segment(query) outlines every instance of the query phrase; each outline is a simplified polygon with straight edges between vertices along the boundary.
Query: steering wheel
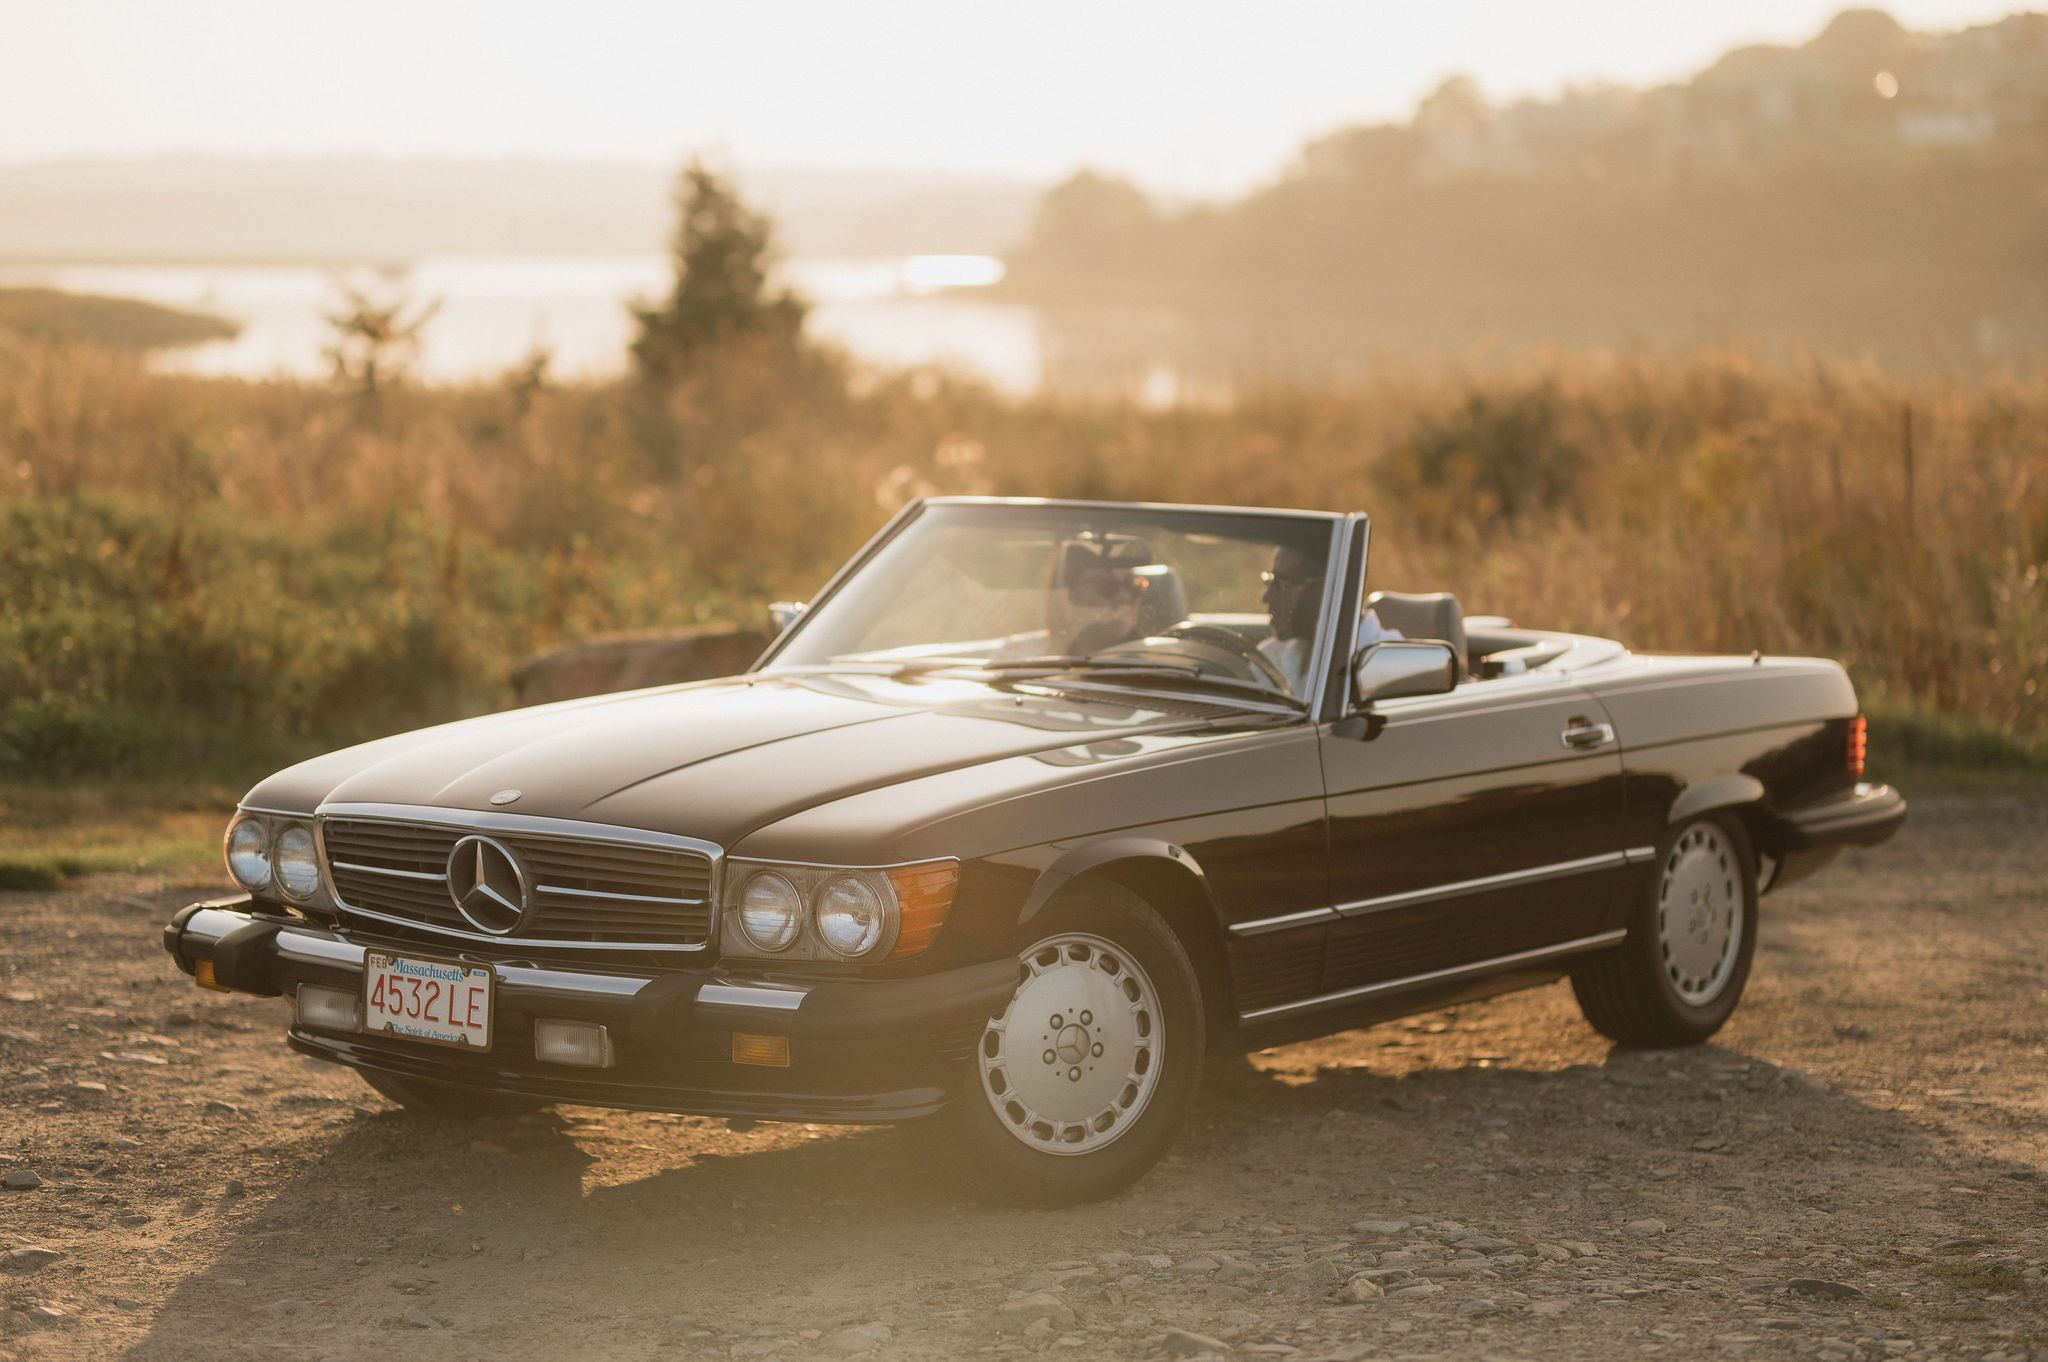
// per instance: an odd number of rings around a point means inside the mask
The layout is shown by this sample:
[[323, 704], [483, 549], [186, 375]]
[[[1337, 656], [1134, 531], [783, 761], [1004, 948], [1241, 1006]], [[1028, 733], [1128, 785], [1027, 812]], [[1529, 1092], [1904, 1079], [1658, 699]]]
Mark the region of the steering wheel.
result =
[[1206, 645], [1230, 654], [1248, 663], [1251, 669], [1270, 683], [1283, 694], [1292, 695], [1294, 690], [1285, 675], [1266, 654], [1233, 630], [1219, 626], [1184, 622], [1165, 630], [1161, 636]]

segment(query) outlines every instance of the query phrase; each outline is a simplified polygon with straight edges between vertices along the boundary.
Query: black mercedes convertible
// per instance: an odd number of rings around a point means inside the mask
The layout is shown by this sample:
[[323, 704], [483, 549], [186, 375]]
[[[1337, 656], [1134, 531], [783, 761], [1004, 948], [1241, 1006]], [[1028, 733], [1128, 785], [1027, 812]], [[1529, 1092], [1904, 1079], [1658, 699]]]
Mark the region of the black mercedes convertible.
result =
[[1466, 615], [1453, 595], [1377, 590], [1364, 514], [1024, 500], [935, 499], [908, 505], [830, 581], [746, 675], [506, 712], [372, 742], [291, 766], [250, 790], [225, 833], [227, 870], [245, 892], [183, 908], [165, 930], [166, 949], [201, 986], [290, 999], [289, 1044], [348, 1067], [404, 1107], [475, 1115], [566, 1103], [814, 1122], [905, 1122], [983, 1194], [1047, 1204], [1101, 1197], [1129, 1184], [1161, 1156], [1190, 1107], [1209, 1047], [1268, 1045], [1568, 977], [1591, 1026], [1624, 1045], [1673, 1046], [1704, 1041], [1731, 1015], [1751, 968], [1761, 896], [1900, 826], [1905, 801], [1863, 775], [1865, 727], [1844, 670], [1817, 658], [1639, 656], [1619, 643]]

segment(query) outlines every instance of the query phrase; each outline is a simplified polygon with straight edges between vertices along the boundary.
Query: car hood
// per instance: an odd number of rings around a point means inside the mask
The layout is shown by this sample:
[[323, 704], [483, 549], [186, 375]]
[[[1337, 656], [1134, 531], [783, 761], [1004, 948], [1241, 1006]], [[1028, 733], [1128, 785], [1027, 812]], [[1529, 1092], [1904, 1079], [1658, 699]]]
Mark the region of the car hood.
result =
[[911, 779], [1017, 756], [1086, 746], [1099, 759], [1115, 759], [1120, 739], [1192, 729], [1234, 730], [1244, 711], [1203, 701], [1019, 691], [969, 680], [833, 674], [773, 676], [638, 692], [504, 713], [397, 736], [329, 754], [280, 772], [248, 793], [245, 805], [301, 813], [338, 804], [411, 805], [571, 819], [687, 835], [732, 847], [750, 831], [810, 807]]

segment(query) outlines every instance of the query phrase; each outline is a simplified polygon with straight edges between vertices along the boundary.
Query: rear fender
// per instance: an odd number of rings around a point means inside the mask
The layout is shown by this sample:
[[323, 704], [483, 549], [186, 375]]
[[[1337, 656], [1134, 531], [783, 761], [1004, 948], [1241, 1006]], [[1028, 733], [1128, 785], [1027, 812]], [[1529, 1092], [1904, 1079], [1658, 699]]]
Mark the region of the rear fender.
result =
[[1756, 777], [1744, 773], [1714, 778], [1688, 787], [1674, 802], [1669, 813], [1668, 826], [1674, 826], [1706, 813], [1747, 805], [1762, 805], [1768, 796], [1765, 787]]

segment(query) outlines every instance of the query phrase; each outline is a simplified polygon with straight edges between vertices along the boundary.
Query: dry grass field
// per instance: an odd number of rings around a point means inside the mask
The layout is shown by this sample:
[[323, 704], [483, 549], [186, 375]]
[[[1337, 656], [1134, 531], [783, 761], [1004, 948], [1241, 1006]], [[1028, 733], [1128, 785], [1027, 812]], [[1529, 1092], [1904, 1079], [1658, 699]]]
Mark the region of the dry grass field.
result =
[[1009, 398], [931, 373], [868, 375], [826, 362], [794, 376], [743, 352], [712, 357], [671, 386], [551, 385], [533, 371], [458, 390], [159, 377], [121, 353], [0, 339], [0, 778], [200, 772], [233, 784], [297, 752], [506, 703], [506, 672], [531, 650], [596, 631], [755, 616], [767, 599], [805, 595], [903, 500], [922, 493], [988, 493], [1363, 508], [1375, 515], [1372, 580], [1383, 587], [1457, 590], [1470, 610], [1619, 636], [1642, 649], [1821, 653], [1848, 662], [1890, 745], [1929, 744], [1966, 763], [2040, 752], [2048, 719], [2048, 375], [1920, 379], [1819, 362], [1794, 372], [1719, 353], [1684, 362], [1537, 354], [1518, 366], [1390, 368], [1368, 387], [1252, 391], [1228, 409]]

